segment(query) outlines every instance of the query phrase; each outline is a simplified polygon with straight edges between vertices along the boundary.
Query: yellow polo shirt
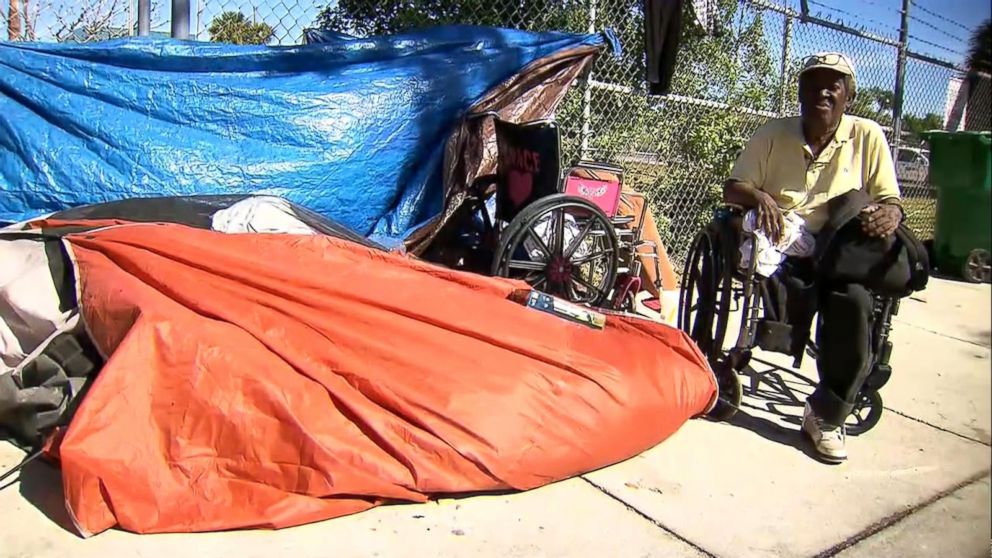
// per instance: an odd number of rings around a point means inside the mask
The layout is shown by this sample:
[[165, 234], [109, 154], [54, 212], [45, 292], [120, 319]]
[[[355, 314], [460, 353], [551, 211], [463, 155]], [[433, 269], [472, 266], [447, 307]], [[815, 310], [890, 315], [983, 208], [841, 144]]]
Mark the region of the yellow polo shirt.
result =
[[889, 145], [880, 126], [872, 120], [844, 114], [833, 139], [815, 159], [802, 133], [800, 118], [794, 117], [771, 120], [756, 131], [734, 165], [729, 177], [769, 193], [784, 211], [793, 211], [806, 220], [808, 229], [816, 233], [828, 220], [826, 201], [852, 190], [864, 189], [875, 202], [901, 198]]

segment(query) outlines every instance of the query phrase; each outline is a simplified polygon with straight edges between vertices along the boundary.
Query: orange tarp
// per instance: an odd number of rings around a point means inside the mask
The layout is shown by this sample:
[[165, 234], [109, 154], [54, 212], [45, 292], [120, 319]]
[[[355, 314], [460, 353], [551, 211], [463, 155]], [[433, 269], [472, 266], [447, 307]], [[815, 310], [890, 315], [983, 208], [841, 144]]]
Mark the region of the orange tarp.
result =
[[715, 397], [716, 384], [699, 350], [678, 330], [641, 319], [610, 316], [605, 330], [594, 330], [520, 305], [508, 299], [523, 283], [450, 271], [405, 256], [374, 251], [343, 240], [322, 236], [230, 235], [166, 224], [133, 224], [67, 236], [78, 270], [81, 311], [91, 336], [109, 358], [58, 445], [68, 510], [84, 536], [116, 526], [141, 533], [289, 526], [357, 512], [387, 501], [418, 502], [437, 495], [535, 487], [627, 459], [665, 440], [688, 419], [704, 412]]

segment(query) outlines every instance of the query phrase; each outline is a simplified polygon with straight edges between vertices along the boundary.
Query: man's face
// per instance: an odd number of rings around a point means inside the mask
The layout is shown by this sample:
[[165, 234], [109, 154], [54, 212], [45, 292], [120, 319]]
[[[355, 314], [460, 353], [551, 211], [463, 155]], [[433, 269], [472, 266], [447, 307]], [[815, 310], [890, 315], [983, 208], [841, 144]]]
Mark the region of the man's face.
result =
[[848, 102], [849, 94], [843, 74], [834, 70], [823, 68], [816, 68], [805, 73], [800, 80], [799, 97], [802, 115], [805, 120], [818, 122], [832, 127], [839, 123]]

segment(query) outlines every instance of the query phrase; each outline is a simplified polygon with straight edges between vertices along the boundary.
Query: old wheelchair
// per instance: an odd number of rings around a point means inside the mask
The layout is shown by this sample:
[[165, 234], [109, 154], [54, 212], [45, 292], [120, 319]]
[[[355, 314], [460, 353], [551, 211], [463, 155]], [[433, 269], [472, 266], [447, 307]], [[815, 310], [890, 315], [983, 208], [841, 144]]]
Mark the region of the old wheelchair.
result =
[[[810, 335], [798, 336], [799, 342], [782, 343], [776, 334], [781, 321], [769, 316], [766, 309], [772, 306], [769, 279], [757, 273], [757, 242], [750, 242], [749, 265], [742, 269], [741, 245], [748, 234], [742, 228], [743, 208], [729, 205], [717, 209], [714, 218], [695, 238], [688, 253], [682, 275], [677, 325], [692, 338], [707, 357], [718, 378], [720, 398], [710, 417], [717, 420], [728, 420], [739, 408], [742, 398], [741, 374], [750, 374], [752, 392], [758, 388], [760, 376], [748, 366], [755, 348], [792, 356], [794, 368], [799, 368], [805, 354], [817, 359], [818, 348]], [[892, 350], [890, 335], [892, 319], [899, 311], [899, 298], [872, 293], [873, 315], [871, 340], [872, 356], [870, 371], [845, 425], [848, 434], [857, 436], [873, 428], [880, 420], [883, 410], [883, 401], [879, 391], [888, 381], [892, 372], [889, 362]], [[727, 339], [731, 329], [739, 321], [736, 338]]]
[[580, 161], [562, 171], [559, 127], [552, 119], [513, 124], [492, 113], [472, 115], [471, 119], [491, 119], [496, 141], [495, 173], [484, 175], [471, 182], [467, 197], [432, 244], [432, 250], [424, 257], [452, 268], [523, 280], [536, 290], [574, 302], [619, 311], [631, 311], [635, 294], [640, 291], [642, 258], [658, 265], [657, 246], [640, 236], [645, 213], [621, 215], [622, 197], [639, 195], [623, 191], [624, 170], [606, 162]]

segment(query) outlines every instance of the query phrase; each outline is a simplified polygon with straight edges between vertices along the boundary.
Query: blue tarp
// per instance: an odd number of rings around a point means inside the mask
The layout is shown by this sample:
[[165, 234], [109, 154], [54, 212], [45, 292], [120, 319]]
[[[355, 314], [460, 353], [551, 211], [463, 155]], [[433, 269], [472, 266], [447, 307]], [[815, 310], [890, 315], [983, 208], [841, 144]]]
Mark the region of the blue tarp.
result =
[[239, 46], [160, 39], [124, 39], [91, 44], [0, 43], [0, 221], [17, 221], [73, 206], [143, 196], [260, 192], [282, 196], [348, 226], [363, 235], [395, 241], [442, 210], [441, 168], [444, 142], [453, 129], [457, 118], [486, 92], [534, 60], [580, 44], [602, 45], [605, 36], [530, 32], [470, 26], [448, 26], [368, 39], [329, 35], [322, 43], [288, 47]]
[[351, 39], [355, 38], [354, 36], [341, 32], [329, 30], [308, 28], [304, 30], [304, 39], [306, 43], [325, 43], [345, 39]]

